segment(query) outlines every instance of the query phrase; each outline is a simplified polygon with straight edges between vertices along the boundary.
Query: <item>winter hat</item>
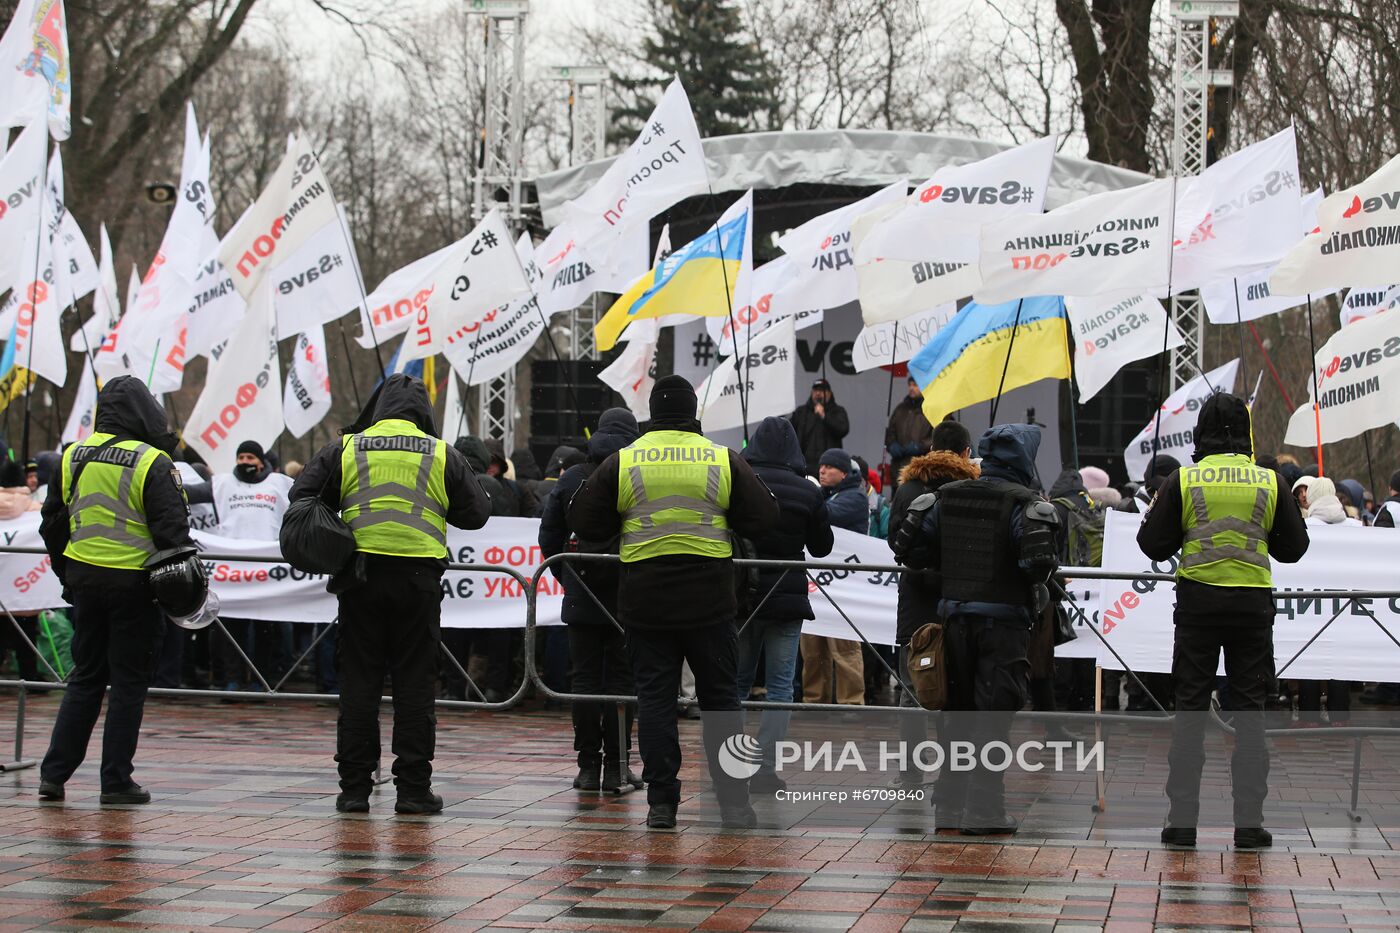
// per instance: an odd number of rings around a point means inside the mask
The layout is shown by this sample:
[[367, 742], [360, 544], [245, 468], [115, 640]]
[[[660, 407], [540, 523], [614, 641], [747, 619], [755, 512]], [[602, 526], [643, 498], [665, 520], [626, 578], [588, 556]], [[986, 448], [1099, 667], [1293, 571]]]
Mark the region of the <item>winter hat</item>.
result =
[[1116, 489], [1109, 486], [1098, 488], [1086, 489], [1087, 493], [1094, 502], [1108, 509], [1116, 509], [1122, 502], [1124, 496]]
[[261, 462], [265, 464], [267, 461], [264, 449], [259, 443], [253, 440], [246, 440], [237, 447], [236, 454], [241, 455], [246, 453], [254, 455]]
[[662, 419], [695, 419], [698, 408], [698, 400], [693, 386], [684, 378], [678, 375], [669, 375], [656, 382], [649, 396], [650, 409], [653, 420]]
[[1307, 485], [1310, 503], [1323, 498], [1337, 496], [1336, 486], [1330, 478], [1324, 477], [1311, 478], [1311, 482]]
[[1087, 466], [1080, 469], [1080, 475], [1085, 487], [1090, 490], [1107, 488], [1110, 484], [1110, 478], [1107, 472], [1099, 467]]
[[852, 456], [844, 450], [839, 448], [831, 448], [822, 453], [819, 460], [819, 465], [832, 467], [850, 473], [852, 468]]
[[1308, 490], [1310, 497], [1312, 488], [1319, 479], [1312, 476], [1302, 475], [1292, 484], [1291, 491], [1296, 495], [1299, 488], [1304, 488]]
[[1167, 454], [1158, 454], [1151, 459], [1144, 476], [1144, 483], [1154, 491], [1160, 487], [1167, 477], [1180, 468], [1181, 464], [1177, 458]]

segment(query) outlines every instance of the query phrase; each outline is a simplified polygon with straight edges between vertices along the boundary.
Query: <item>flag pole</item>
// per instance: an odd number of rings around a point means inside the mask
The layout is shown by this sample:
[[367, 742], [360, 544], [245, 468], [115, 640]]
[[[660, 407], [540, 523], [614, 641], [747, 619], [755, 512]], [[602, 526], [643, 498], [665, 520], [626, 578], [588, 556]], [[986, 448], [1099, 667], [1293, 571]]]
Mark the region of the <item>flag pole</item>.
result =
[[1073, 465], [1076, 470], [1080, 468], [1079, 449], [1077, 434], [1077, 411], [1075, 366], [1074, 362], [1076, 354], [1072, 351], [1074, 346], [1072, 333], [1067, 326], [1066, 331], [1068, 348], [1067, 353], [1070, 371], [1069, 380], [1069, 402], [1071, 434], [1071, 452]]
[[989, 428], [995, 426], [999, 402], [1002, 395], [1007, 374], [1021, 317], [1024, 298], [1020, 298], [1017, 303], [1017, 307], [1002, 373], [996, 396], [991, 403], [989, 422]]
[[1168, 348], [1169, 338], [1172, 327], [1171, 305], [1175, 242], [1176, 196], [1178, 181], [1177, 176], [1173, 175], [1170, 233], [1168, 237], [1168, 266], [1164, 330], [1159, 373], [1159, 407], [1155, 415], [1154, 433], [1146, 479], [1150, 479], [1154, 475], [1153, 464], [1160, 450], [1161, 412], [1167, 398]]
[[1311, 294], [1307, 294], [1309, 344], [1310, 342], [1310, 362], [1312, 369], [1313, 393], [1313, 408], [1318, 461], [1318, 477], [1324, 476], [1323, 457], [1323, 448], [1320, 429], [1320, 406], [1319, 383], [1316, 360], [1316, 351]]
[[[335, 211], [346, 245], [351, 257], [352, 268], [372, 341], [381, 378], [384, 378], [384, 365], [371, 310], [368, 305], [368, 300], [355, 246], [339, 205], [336, 204]], [[348, 344], [345, 351], [349, 353]]]
[[[745, 357], [738, 357], [737, 332], [733, 307], [733, 296], [725, 263], [724, 249], [719, 222], [723, 212], [719, 212], [714, 223], [721, 269], [724, 280], [724, 289], [732, 343], [736, 358], [735, 367], [738, 374], [738, 386], [743, 427], [743, 443], [746, 448], [749, 441], [747, 380], [742, 370]], [[707, 182], [712, 208], [716, 206], [717, 200], [707, 174]], [[753, 231], [746, 226], [745, 238], [750, 238]], [[752, 224], [752, 204], [747, 224]], [[743, 259], [741, 254], [740, 261], [741, 267]]]
[[1296, 407], [1282, 382], [1270, 356], [1252, 320], [1248, 325], [1255, 342], [1262, 354], [1268, 370], [1290, 411]]
[[[33, 381], [32, 368], [33, 349], [37, 327], [37, 303], [35, 296], [39, 282], [39, 271], [44, 233], [44, 205], [48, 198], [47, 183], [48, 151], [49, 135], [45, 131], [39, 189], [40, 203], [35, 249], [34, 274], [28, 289], [31, 314], [25, 369], [25, 400], [22, 433], [22, 459], [27, 463], [29, 459], [32, 394]], [[20, 294], [21, 303], [25, 297]]]
[[1238, 284], [1238, 280], [1236, 277], [1233, 281], [1235, 297], [1237, 324], [1237, 332], [1239, 343], [1239, 353], [1241, 365], [1244, 366], [1245, 352], [1244, 331]]
[[[1377, 487], [1375, 479], [1372, 457], [1369, 429], [1362, 433], [1367, 462], [1367, 474], [1371, 484], [1373, 492]], [[1365, 502], [1357, 504], [1359, 511], [1365, 513]]]

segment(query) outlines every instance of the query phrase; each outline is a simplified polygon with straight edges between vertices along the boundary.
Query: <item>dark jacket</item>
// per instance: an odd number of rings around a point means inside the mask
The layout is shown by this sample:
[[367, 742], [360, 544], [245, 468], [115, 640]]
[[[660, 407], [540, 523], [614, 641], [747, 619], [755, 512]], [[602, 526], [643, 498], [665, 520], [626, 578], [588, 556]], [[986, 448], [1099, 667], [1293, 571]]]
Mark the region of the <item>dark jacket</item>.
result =
[[552, 452], [542, 478], [526, 481], [522, 484], [539, 502], [535, 515], [540, 518], [543, 514], [545, 500], [553, 490], [559, 478], [569, 467], [586, 462], [586, 455], [581, 451], [571, 446], [561, 445]]
[[[379, 385], [355, 423], [344, 430], [345, 434], [357, 433], [381, 421], [393, 419], [407, 420], [432, 437], [438, 436], [426, 390], [420, 380], [401, 374], [394, 374]], [[450, 446], [446, 449], [444, 483], [448, 499], [446, 522], [455, 527], [469, 530], [482, 527], [491, 513], [491, 504], [462, 455]], [[296, 480], [289, 495], [290, 502], [317, 495], [334, 509], [340, 510], [342, 474], [342, 440], [336, 440], [324, 446], [312, 457]], [[440, 569], [442, 561], [431, 560]], [[424, 558], [398, 558], [417, 561]]]
[[510, 465], [505, 455], [503, 443], [495, 438], [483, 441], [490, 456], [490, 463], [497, 467], [497, 479], [508, 501], [509, 514], [518, 517], [532, 517], [536, 515], [539, 505], [538, 499], [518, 482], [505, 476]]
[[[767, 417], [755, 429], [742, 455], [776, 498], [779, 508], [779, 520], [767, 533], [752, 539], [760, 559], [802, 561], [805, 551], [816, 559], [830, 555], [834, 542], [826, 503], [821, 489], [805, 477], [806, 463], [791, 424], [785, 418]], [[759, 573], [758, 593], [768, 598], [757, 612], [758, 617], [783, 621], [813, 619], [806, 574], [799, 570], [786, 572], [765, 570]]]
[[[1272, 625], [1276, 609], [1269, 588], [1216, 586], [1186, 579], [1177, 579], [1175, 624], [1260, 627]], [[1195, 461], [1220, 453], [1243, 453], [1252, 457], [1249, 411], [1240, 398], [1223, 394], [1210, 397], [1202, 407], [1197, 426]], [[1183, 506], [1179, 470], [1170, 475], [1159, 490], [1138, 531], [1137, 541], [1145, 556], [1156, 562], [1170, 561], [1184, 545]], [[1272, 525], [1267, 542], [1270, 558], [1286, 563], [1299, 561], [1310, 545], [1305, 523], [1286, 482], [1275, 473], [1276, 501]]]
[[891, 465], [891, 473], [897, 486], [904, 469], [914, 457], [928, 453], [932, 447], [933, 426], [923, 414], [921, 398], [910, 398], [906, 396], [895, 408], [890, 417], [885, 434], [885, 445]]
[[[973, 482], [1001, 481], [1034, 490], [1040, 488], [1035, 462], [1040, 440], [1039, 428], [1024, 424], [1003, 424], [989, 429], [978, 442], [981, 476]], [[1032, 623], [1031, 608], [1002, 603], [956, 601], [940, 599], [939, 613], [943, 616], [965, 615]], [[926, 514], [921, 529], [921, 537], [929, 555], [931, 570], [941, 570], [941, 501], [935, 503]], [[1011, 548], [1020, 549], [1023, 507], [1018, 505], [1011, 511], [1008, 531]]]
[[[624, 625], [640, 628], [663, 629], [693, 628], [735, 621], [737, 611], [734, 570], [731, 559], [717, 559], [688, 555], [668, 555], [622, 565], [619, 589], [619, 619]], [[620, 533], [622, 516], [618, 509], [619, 456], [614, 453], [603, 462], [574, 497], [568, 509], [568, 524], [580, 537], [605, 541]], [[731, 484], [728, 523], [736, 534], [756, 540], [776, 524], [780, 513], [775, 498], [738, 453], [729, 450]], [[698, 420], [655, 418], [649, 423], [652, 431], [676, 431], [701, 432]]]
[[521, 517], [518, 508], [518, 500], [508, 494], [506, 489], [499, 478], [488, 474], [487, 470], [492, 458], [484, 441], [477, 437], [469, 435], [457, 438], [453, 446], [459, 452], [481, 488], [490, 499], [490, 515], [494, 517]]
[[865, 535], [870, 532], [870, 504], [863, 490], [861, 477], [855, 473], [850, 473], [836, 487], [822, 487], [822, 492], [825, 498], [831, 525]]
[[[601, 416], [597, 430], [588, 441], [587, 461], [569, 466], [559, 478], [543, 504], [538, 539], [543, 555], [548, 558], [567, 550], [571, 531], [567, 519], [568, 507], [574, 496], [601, 463], [635, 441], [640, 433], [635, 417], [625, 409], [610, 409]], [[615, 619], [617, 612], [616, 569], [589, 575], [588, 591], [569, 563], [552, 565], [554, 576], [564, 585], [562, 620], [567, 624], [611, 624], [593, 597], [602, 602]], [[611, 588], [599, 583], [613, 582]]]
[[1391, 509], [1385, 506], [1393, 503], [1397, 505], [1396, 511], [1400, 511], [1400, 495], [1392, 495], [1377, 507], [1377, 513], [1372, 527], [1395, 528], [1397, 524]]
[[846, 410], [836, 402], [833, 395], [832, 400], [824, 405], [825, 417], [817, 414], [814, 403], [810, 399], [802, 406], [796, 409], [789, 418], [796, 432], [806, 462], [808, 474], [817, 475], [821, 454], [830, 448], [839, 448], [850, 429], [850, 422]]
[[527, 447], [520, 447], [511, 452], [510, 460], [514, 467], [515, 479], [522, 484], [540, 480], [544, 477], [544, 473], [540, 468], [531, 450]]
[[[167, 417], [144, 384], [134, 377], [120, 376], [106, 382], [98, 396], [94, 432], [111, 434], [120, 440], [137, 440], [163, 451], [148, 472], [142, 493], [146, 522], [156, 550], [194, 545], [189, 532], [189, 514], [179, 477], [169, 454], [176, 445], [175, 435], [170, 432]], [[70, 516], [62, 491], [62, 469], [55, 470], [50, 478], [48, 493], [42, 508], [40, 531], [57, 577], [63, 585], [145, 587], [147, 578], [145, 571], [106, 568], [67, 559], [63, 553], [70, 540]]]
[[[935, 491], [949, 482], [978, 478], [980, 472], [976, 464], [956, 453], [947, 451], [934, 451], [911, 459], [902, 472], [892, 501], [889, 528], [889, 541], [892, 546], [910, 504], [921, 495]], [[899, 644], [907, 644], [915, 631], [924, 624], [937, 620], [938, 603], [941, 598], [940, 576], [938, 571], [906, 569], [901, 573], [898, 587], [897, 638]]]
[[1063, 563], [1069, 563], [1068, 546], [1068, 530], [1070, 526], [1070, 506], [1065, 500], [1081, 511], [1095, 509], [1094, 502], [1088, 494], [1080, 472], [1075, 469], [1064, 469], [1049, 489], [1049, 497], [1059, 518], [1060, 558]]

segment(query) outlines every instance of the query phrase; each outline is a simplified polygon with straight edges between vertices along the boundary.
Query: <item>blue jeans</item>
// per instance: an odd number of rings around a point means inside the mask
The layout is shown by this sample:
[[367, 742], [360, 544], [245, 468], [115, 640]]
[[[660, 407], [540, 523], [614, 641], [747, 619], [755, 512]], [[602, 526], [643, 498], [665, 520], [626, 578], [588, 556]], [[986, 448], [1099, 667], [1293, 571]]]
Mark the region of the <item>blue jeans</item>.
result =
[[[782, 621], [754, 617], [738, 635], [737, 687], [740, 701], [747, 700], [755, 678], [760, 651], [764, 656], [767, 699], [774, 702], [792, 702], [793, 690], [801, 629], [801, 620]], [[785, 737], [790, 719], [790, 710], [762, 710], [758, 738], [762, 751], [761, 772], [772, 773], [775, 769], [775, 748], [777, 742]]]

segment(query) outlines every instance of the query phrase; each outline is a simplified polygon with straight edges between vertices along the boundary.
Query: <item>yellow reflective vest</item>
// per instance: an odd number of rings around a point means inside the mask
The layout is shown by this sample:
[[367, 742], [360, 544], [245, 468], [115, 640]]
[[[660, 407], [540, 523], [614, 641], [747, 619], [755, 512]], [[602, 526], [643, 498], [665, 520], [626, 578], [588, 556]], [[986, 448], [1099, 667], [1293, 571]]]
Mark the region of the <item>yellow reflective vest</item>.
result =
[[446, 517], [448, 505], [445, 476], [446, 443], [423, 432], [406, 419], [385, 419], [358, 434], [348, 435], [342, 441], [341, 511], [360, 551], [391, 556], [446, 558]]
[[1272, 587], [1272, 580], [1267, 541], [1273, 524], [1278, 488], [1273, 471], [1256, 466], [1249, 456], [1242, 454], [1217, 454], [1180, 470], [1184, 540], [1178, 576], [1202, 583], [1223, 586]]
[[[67, 558], [105, 568], [135, 570], [142, 569], [147, 558], [157, 552], [145, 516], [144, 487], [151, 468], [164, 454], [154, 447], [132, 439], [110, 443], [115, 435], [95, 432], [85, 440], [68, 448], [61, 461], [61, 491], [68, 508], [70, 537], [64, 553]], [[75, 469], [79, 465], [77, 487], [72, 486]]]
[[619, 453], [618, 508], [623, 517], [620, 550], [621, 562], [628, 563], [665, 555], [691, 555], [712, 558], [729, 558], [732, 552], [726, 515], [732, 487], [728, 449], [692, 432], [676, 431], [651, 431]]

